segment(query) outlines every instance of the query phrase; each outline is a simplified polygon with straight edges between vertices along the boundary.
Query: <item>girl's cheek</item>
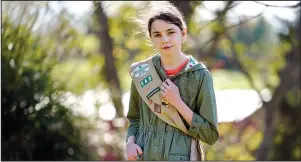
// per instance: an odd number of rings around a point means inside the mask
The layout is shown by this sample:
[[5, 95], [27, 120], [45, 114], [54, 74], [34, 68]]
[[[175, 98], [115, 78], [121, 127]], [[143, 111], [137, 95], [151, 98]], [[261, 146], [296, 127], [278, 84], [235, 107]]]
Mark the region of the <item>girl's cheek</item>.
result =
[[174, 36], [173, 34], [170, 38], [171, 41], [181, 41], [181, 37], [178, 36], [174, 34]]

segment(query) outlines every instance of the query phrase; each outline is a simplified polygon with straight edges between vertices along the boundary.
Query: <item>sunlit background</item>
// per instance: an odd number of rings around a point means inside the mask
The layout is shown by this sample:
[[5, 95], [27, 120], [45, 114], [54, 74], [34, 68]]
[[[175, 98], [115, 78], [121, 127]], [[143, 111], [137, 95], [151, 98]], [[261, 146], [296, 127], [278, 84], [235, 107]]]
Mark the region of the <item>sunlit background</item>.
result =
[[[142, 8], [151, 2], [134, 1], [128, 2], [120, 1], [95, 3], [91, 1], [44, 1], [37, 2], [7, 1], [2, 3], [1, 83], [2, 143], [2, 160], [125, 160], [125, 140], [128, 123], [125, 117], [128, 111], [130, 79], [128, 72], [130, 64], [148, 57], [154, 52], [141, 35], [136, 35], [130, 20], [138, 9]], [[300, 33], [300, 1], [234, 1], [229, 9], [225, 9], [229, 1], [183, 1], [182, 3], [173, 2], [180, 7], [187, 4], [191, 7], [183, 12], [187, 19], [189, 36], [184, 51], [192, 55], [207, 66], [213, 76], [217, 102], [220, 139], [214, 146], [204, 145], [207, 160], [301, 160], [301, 149], [291, 139], [295, 139], [300, 145], [301, 140], [297, 132], [300, 128], [301, 121], [296, 114], [300, 113], [300, 63], [295, 61], [300, 57], [299, 31]], [[267, 120], [272, 120], [274, 124], [268, 125]], [[112, 43], [112, 49], [103, 50], [110, 47], [108, 43]], [[270, 136], [272, 144], [267, 145]], [[288, 152], [278, 153], [287, 148]], [[105, 38], [106, 33], [112, 41]], [[224, 21], [216, 18], [225, 17]], [[108, 31], [104, 30], [108, 23]], [[221, 11], [226, 13], [220, 16]], [[291, 127], [292, 122], [295, 126]]]

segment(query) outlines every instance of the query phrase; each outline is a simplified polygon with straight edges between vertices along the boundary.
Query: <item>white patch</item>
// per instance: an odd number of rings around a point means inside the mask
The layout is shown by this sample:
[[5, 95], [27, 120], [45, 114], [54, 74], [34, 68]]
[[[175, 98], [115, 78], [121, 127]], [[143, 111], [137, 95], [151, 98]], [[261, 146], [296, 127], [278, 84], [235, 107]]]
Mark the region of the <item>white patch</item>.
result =
[[190, 60], [187, 64], [185, 68], [185, 71], [191, 68], [196, 65], [197, 65], [197, 61], [191, 58], [190, 59]]
[[140, 77], [144, 75], [144, 73], [145, 75], [148, 70], [149, 72], [149, 65], [147, 64], [143, 64], [138, 66], [134, 69], [134, 70], [131, 75], [135, 77]]

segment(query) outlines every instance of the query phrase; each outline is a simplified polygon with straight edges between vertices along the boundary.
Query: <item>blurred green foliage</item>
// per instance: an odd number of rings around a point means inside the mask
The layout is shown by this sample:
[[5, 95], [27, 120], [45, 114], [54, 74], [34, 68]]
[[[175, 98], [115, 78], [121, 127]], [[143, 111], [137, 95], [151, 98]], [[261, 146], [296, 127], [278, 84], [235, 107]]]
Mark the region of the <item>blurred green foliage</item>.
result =
[[2, 160], [93, 160], [97, 159], [97, 154], [90, 152], [87, 136], [82, 132], [93, 128], [86, 119], [82, 117], [73, 115], [72, 110], [64, 106], [60, 101], [59, 97], [64, 89], [64, 84], [55, 85], [51, 77], [50, 72], [56, 63], [56, 57], [49, 57], [49, 47], [41, 42], [41, 38], [35, 36], [28, 30], [27, 26], [13, 24], [8, 16], [4, 14], [2, 21], [2, 40], [1, 49], [2, 53], [1, 57], [2, 95], [1, 103], [2, 125]]

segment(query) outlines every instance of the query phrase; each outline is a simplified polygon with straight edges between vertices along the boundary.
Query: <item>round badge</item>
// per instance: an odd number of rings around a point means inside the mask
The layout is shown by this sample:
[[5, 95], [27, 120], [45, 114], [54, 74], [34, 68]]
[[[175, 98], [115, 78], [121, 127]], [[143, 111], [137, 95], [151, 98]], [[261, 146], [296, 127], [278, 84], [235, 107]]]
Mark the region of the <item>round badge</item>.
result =
[[148, 70], [149, 72], [149, 68], [150, 69], [148, 64], [143, 64], [139, 66], [134, 69], [133, 74], [134, 77], [140, 77], [144, 75]]

